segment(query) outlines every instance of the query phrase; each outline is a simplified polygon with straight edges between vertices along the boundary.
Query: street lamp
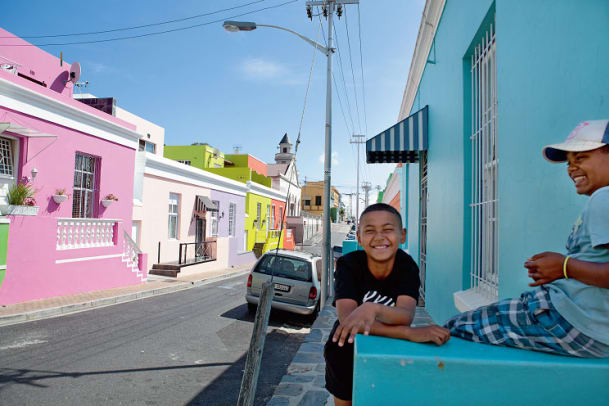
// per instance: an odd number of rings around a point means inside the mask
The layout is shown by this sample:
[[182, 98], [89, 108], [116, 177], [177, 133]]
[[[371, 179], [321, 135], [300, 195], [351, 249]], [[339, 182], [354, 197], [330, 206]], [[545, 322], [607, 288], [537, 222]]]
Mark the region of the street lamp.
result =
[[326, 299], [328, 295], [328, 278], [332, 273], [330, 272], [333, 257], [331, 251], [330, 199], [331, 169], [331, 133], [332, 111], [332, 90], [331, 86], [332, 80], [332, 55], [334, 51], [333, 44], [333, 26], [332, 17], [336, 3], [332, 2], [328, 2], [328, 46], [325, 47], [306, 37], [292, 30], [282, 27], [273, 25], [259, 24], [252, 22], [224, 21], [223, 26], [228, 32], [247, 31], [252, 31], [259, 27], [265, 27], [278, 29], [289, 32], [297, 36], [317, 49], [327, 56], [326, 104], [325, 141], [324, 168], [324, 194], [325, 198], [323, 208], [323, 225], [322, 273], [320, 307], [322, 310], [325, 305]]

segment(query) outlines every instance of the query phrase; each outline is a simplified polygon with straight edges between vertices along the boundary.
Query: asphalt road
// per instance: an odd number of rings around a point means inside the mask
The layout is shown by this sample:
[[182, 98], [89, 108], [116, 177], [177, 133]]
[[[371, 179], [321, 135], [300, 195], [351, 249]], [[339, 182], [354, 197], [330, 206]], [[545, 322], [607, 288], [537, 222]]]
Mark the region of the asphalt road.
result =
[[[244, 298], [246, 276], [241, 276], [183, 291], [66, 316], [0, 328], [0, 405], [234, 405], [237, 400], [243, 368], [253, 326], [253, 316], [248, 314]], [[263, 405], [269, 399], [310, 328], [310, 322], [305, 318], [274, 311], [271, 316], [256, 399], [256, 405]]]
[[[246, 276], [240, 276], [178, 292], [55, 318], [4, 327], [0, 327], [0, 405], [234, 405], [237, 401], [245, 359], [251, 337], [254, 316], [249, 314], [244, 300]], [[310, 330], [310, 322], [307, 318], [273, 310], [270, 318], [255, 404], [264, 405], [269, 400], [296, 352]], [[347, 225], [333, 225], [332, 244], [339, 245], [348, 230]], [[311, 252], [320, 252], [320, 243], [302, 249]]]

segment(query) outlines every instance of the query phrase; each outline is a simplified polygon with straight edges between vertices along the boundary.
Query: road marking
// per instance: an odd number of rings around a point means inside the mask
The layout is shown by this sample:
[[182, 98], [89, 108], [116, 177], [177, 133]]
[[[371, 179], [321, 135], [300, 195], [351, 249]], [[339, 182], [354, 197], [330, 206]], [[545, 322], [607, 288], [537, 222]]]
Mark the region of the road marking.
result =
[[0, 347], [0, 351], [4, 350], [24, 348], [28, 346], [47, 343], [49, 341], [45, 340], [37, 340], [39, 339], [27, 340], [27, 339], [20, 342], [16, 342], [12, 344], [5, 346]]

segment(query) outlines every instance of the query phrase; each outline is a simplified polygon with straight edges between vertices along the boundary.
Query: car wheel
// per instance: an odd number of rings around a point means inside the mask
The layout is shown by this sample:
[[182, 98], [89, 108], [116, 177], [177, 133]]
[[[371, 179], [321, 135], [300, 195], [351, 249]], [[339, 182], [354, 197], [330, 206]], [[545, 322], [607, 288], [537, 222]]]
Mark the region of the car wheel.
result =
[[318, 303], [314, 311], [308, 317], [311, 323], [313, 323], [317, 318], [319, 314], [320, 309], [319, 307], [319, 303]]

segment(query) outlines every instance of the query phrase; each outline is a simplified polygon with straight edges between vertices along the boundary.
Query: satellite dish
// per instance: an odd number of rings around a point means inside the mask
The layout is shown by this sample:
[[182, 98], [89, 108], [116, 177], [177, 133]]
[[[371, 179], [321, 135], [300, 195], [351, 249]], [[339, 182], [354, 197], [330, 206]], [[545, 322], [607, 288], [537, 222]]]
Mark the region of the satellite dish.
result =
[[78, 62], [74, 62], [71, 66], [69, 74], [69, 82], [75, 83], [79, 80], [81, 72], [81, 68], [79, 63]]

